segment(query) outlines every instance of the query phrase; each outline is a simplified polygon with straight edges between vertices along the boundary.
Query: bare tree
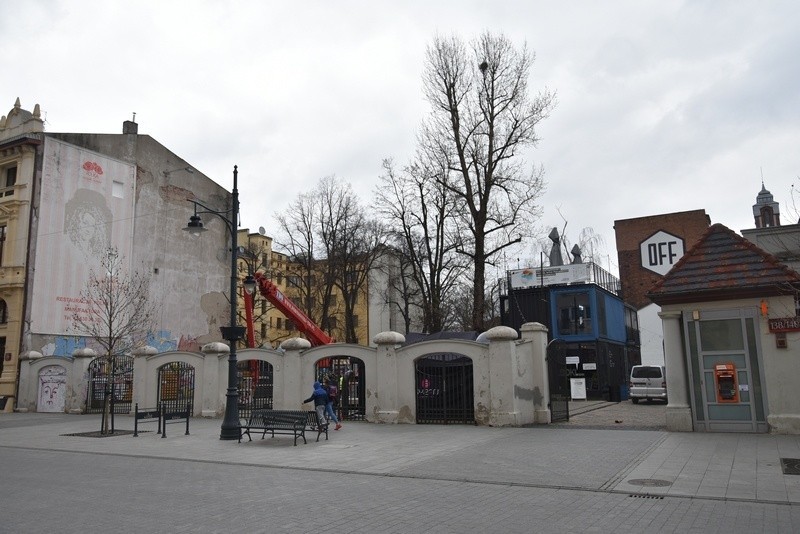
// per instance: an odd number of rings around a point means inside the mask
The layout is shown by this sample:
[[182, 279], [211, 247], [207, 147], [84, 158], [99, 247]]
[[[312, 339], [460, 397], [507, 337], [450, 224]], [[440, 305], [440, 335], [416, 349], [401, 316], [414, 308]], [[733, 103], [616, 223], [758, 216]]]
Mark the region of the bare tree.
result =
[[446, 310], [444, 304], [452, 295], [455, 285], [466, 269], [465, 262], [455, 253], [459, 242], [456, 226], [455, 197], [436, 176], [446, 173], [446, 168], [433, 166], [436, 162], [432, 158], [420, 157], [416, 163], [398, 172], [390, 159], [383, 162], [385, 173], [381, 178], [382, 184], [376, 194], [376, 205], [393, 229], [390, 233], [391, 238], [397, 248], [405, 257], [403, 274], [411, 277], [413, 284], [409, 284], [405, 275], [402, 279], [400, 289], [405, 301], [403, 308], [407, 311], [412, 304], [409, 299], [418, 299], [422, 310], [423, 331], [428, 333], [441, 331], [446, 321]]
[[321, 181], [318, 190], [321, 201], [321, 216], [320, 237], [325, 250], [325, 274], [339, 290], [342, 297], [345, 341], [351, 343], [357, 343], [356, 305], [359, 299], [367, 299], [368, 279], [370, 270], [375, 267], [385, 250], [385, 234], [383, 226], [375, 220], [368, 218], [349, 184], [345, 184], [330, 177]]
[[[291, 285], [296, 287], [303, 301], [301, 306], [309, 317], [336, 338], [348, 342], [357, 342], [355, 309], [359, 298], [367, 298], [367, 276], [384, 249], [384, 230], [378, 222], [367, 217], [351, 187], [334, 176], [322, 178], [313, 193], [300, 195], [285, 213], [277, 215], [282, 236], [275, 242], [287, 251], [290, 260], [287, 270]], [[342, 327], [338, 327], [338, 318], [342, 319]]]
[[478, 331], [484, 330], [485, 270], [496, 254], [523, 239], [539, 211], [536, 202], [544, 189], [543, 170], [535, 166], [525, 172], [521, 158], [523, 148], [536, 145], [539, 139], [534, 127], [549, 114], [555, 103], [555, 96], [546, 90], [531, 100], [528, 95], [528, 80], [533, 57], [524, 46], [518, 51], [505, 36], [485, 33], [472, 42], [468, 51], [460, 39], [436, 37], [427, 51], [423, 88], [433, 110], [421, 136], [422, 151], [438, 163], [446, 164], [448, 172], [436, 179], [459, 200], [462, 233], [459, 252], [469, 257], [474, 266], [472, 278], [472, 328]]
[[300, 194], [285, 211], [276, 216], [280, 229], [280, 235], [274, 243], [287, 255], [289, 260], [282, 275], [287, 278], [287, 284], [292, 292], [296, 292], [299, 297], [296, 302], [310, 319], [331, 333], [324, 320], [331, 315], [333, 303], [332, 296], [334, 284], [330, 276], [321, 276], [319, 260], [323, 257], [323, 248], [318, 241], [323, 206], [318, 191]]
[[100, 271], [91, 268], [86, 286], [80, 293], [81, 300], [84, 306], [72, 315], [72, 329], [76, 334], [90, 338], [101, 348], [110, 374], [108, 381], [102, 416], [101, 433], [108, 433], [111, 388], [113, 387], [114, 360], [116, 356], [128, 354], [134, 349], [145, 344], [147, 337], [153, 330], [154, 320], [156, 316], [156, 306], [150, 302], [150, 280], [140, 273], [127, 273], [124, 268], [123, 261], [114, 247], [108, 249], [106, 255], [100, 258]]

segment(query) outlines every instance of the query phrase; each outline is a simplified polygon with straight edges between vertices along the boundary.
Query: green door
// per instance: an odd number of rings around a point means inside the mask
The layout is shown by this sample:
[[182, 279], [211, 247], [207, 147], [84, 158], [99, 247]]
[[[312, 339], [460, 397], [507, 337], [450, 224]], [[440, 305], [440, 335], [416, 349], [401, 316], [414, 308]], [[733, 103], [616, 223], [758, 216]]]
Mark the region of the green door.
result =
[[699, 320], [692, 320], [690, 314], [684, 322], [687, 350], [687, 365], [691, 372], [691, 397], [694, 429], [698, 431], [723, 432], [768, 432], [763, 396], [761, 364], [758, 343], [758, 324], [753, 307], [731, 310], [701, 311]]

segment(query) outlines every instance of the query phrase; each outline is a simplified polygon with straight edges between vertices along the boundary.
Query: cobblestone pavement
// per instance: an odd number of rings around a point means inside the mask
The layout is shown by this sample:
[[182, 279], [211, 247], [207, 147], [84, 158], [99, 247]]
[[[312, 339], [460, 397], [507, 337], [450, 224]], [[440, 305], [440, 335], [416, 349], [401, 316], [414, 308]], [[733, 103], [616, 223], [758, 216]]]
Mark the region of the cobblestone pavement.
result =
[[586, 401], [570, 401], [570, 418], [568, 422], [558, 423], [552, 426], [559, 428], [563, 426], [586, 428], [611, 428], [625, 430], [666, 430], [666, 403], [656, 401], [634, 404], [629, 400], [616, 403], [590, 400]]
[[[722, 468], [718, 458], [738, 450], [769, 464], [773, 453], [800, 455], [796, 437], [740, 435], [680, 434], [661, 431], [582, 428], [574, 420], [612, 407], [607, 407], [576, 414], [570, 426], [512, 428], [346, 423], [342, 431], [331, 433], [330, 440], [293, 446], [289, 436], [240, 443], [218, 440], [220, 420], [192, 420], [191, 435], [185, 436], [181, 425], [171, 425], [165, 440], [152, 431], [139, 437], [86, 438], [64, 434], [94, 430], [97, 416], [47, 416], [43, 414], [9, 414], [0, 416], [0, 476], [4, 489], [0, 511], [0, 532], [256, 532], [340, 532], [344, 533], [469, 532], [800, 532], [800, 492], [793, 492], [791, 476], [779, 475], [767, 481], [773, 488], [783, 483], [783, 497], [768, 492], [766, 498], [707, 497], [686, 487], [675, 494], [658, 493], [659, 489], [629, 483], [632, 477], [669, 478], [670, 465], [680, 462], [694, 474], [722, 472], [735, 479], [737, 460]], [[131, 418], [117, 418], [117, 428], [127, 428]], [[674, 484], [682, 482], [677, 469]]]

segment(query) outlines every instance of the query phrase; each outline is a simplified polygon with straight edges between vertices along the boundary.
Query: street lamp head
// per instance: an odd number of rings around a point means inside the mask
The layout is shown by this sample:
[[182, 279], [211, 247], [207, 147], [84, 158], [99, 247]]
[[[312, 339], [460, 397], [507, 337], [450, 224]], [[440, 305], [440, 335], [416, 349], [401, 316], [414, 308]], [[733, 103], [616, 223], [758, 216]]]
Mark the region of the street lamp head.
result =
[[249, 295], [254, 295], [256, 288], [256, 281], [252, 275], [248, 274], [243, 283], [244, 291]]
[[203, 226], [203, 224], [200, 217], [195, 213], [194, 215], [190, 216], [190, 220], [184, 230], [188, 232], [193, 236], [197, 236], [206, 230]]

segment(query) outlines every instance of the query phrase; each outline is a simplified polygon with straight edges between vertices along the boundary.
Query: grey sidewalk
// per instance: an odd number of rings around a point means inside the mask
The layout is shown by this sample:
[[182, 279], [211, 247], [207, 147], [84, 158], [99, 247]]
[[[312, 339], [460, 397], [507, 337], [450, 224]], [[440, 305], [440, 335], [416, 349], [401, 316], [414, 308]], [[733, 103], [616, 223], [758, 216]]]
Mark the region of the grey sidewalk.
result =
[[[780, 458], [800, 458], [799, 437], [770, 435], [670, 433], [658, 430], [613, 430], [554, 425], [546, 427], [510, 428], [346, 423], [341, 432], [330, 431], [330, 440], [294, 445], [288, 435], [239, 443], [219, 440], [220, 419], [192, 419], [188, 437], [181, 424], [168, 425], [166, 440], [159, 437], [152, 424], [137, 438], [127, 435], [104, 438], [75, 437], [64, 434], [97, 430], [99, 415], [0, 414], [0, 468], [19, 469], [25, 458], [40, 458], [42, 468], [59, 459], [102, 458], [102, 463], [128, 464], [138, 458], [153, 469], [152, 460], [169, 460], [170, 469], [181, 469], [173, 462], [191, 462], [223, 477], [234, 468], [259, 468], [282, 474], [284, 484], [314, 484], [317, 477], [332, 475], [345, 488], [352, 487], [355, 495], [371, 495], [370, 486], [361, 485], [371, 479], [381, 491], [400, 491], [415, 504], [417, 515], [429, 513], [427, 491], [438, 488], [453, 498], [483, 502], [492, 495], [509, 495], [507, 489], [540, 505], [552, 498], [573, 500], [581, 509], [570, 508], [575, 517], [607, 514], [597, 525], [635, 532], [642, 523], [628, 524], [623, 516], [643, 507], [654, 512], [646, 524], [659, 525], [654, 531], [721, 531], [726, 515], [739, 510], [733, 533], [745, 524], [768, 531], [800, 530], [800, 476], [782, 474]], [[376, 531], [397, 532], [415, 531], [401, 520], [402, 503], [384, 503], [398, 514], [389, 525]], [[700, 522], [676, 519], [694, 507], [712, 512]], [[497, 517], [526, 517], [534, 511], [500, 508]], [[556, 532], [573, 531], [565, 520], [538, 530]], [[132, 417], [117, 416], [117, 429], [133, 429]], [[369, 522], [350, 531], [369, 532]], [[750, 519], [743, 523], [742, 510], [752, 510]], [[459, 519], [452, 526], [437, 531], [458, 531]], [[586, 412], [574, 419], [603, 416]], [[310, 500], [307, 487], [295, 489]], [[675, 499], [656, 503], [646, 499]], [[469, 489], [456, 490], [449, 482]], [[287, 500], [281, 506], [296, 506]]]
[[[221, 420], [192, 418], [189, 437], [180, 423], [167, 426], [167, 439], [159, 438], [152, 423], [138, 438], [127, 435], [105, 438], [73, 437], [64, 434], [97, 430], [99, 415], [1, 414], [0, 419], [0, 447], [18, 447], [35, 449], [92, 452], [102, 454], [180, 459], [300, 469], [321, 465], [329, 471], [566, 488], [589, 489], [641, 494], [717, 498], [800, 504], [800, 475], [783, 475], [780, 458], [800, 459], [800, 437], [783, 435], [676, 433], [642, 430], [604, 430], [558, 426], [519, 428], [348, 423], [340, 432], [330, 431], [330, 440], [294, 447], [289, 436], [238, 443], [218, 440]], [[133, 429], [133, 419], [128, 416], [117, 416], [117, 429]]]

